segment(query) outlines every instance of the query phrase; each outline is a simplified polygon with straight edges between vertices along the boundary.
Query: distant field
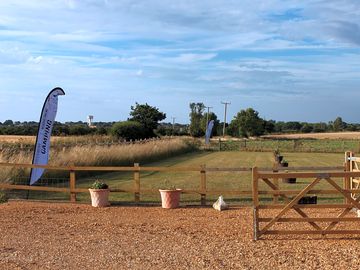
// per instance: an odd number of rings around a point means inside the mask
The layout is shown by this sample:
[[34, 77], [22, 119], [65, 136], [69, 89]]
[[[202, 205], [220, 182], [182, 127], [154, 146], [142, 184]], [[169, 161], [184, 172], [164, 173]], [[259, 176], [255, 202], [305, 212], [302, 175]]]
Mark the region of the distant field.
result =
[[360, 132], [339, 132], [335, 133], [306, 133], [292, 134], [288, 134], [270, 135], [262, 136], [263, 138], [280, 139], [353, 139], [355, 140], [360, 139]]
[[0, 143], [17, 143], [21, 142], [28, 143], [34, 143], [36, 138], [35, 136], [29, 136], [11, 135], [0, 135]]
[[[360, 132], [336, 132], [331, 133], [307, 133], [289, 134], [267, 135], [262, 136], [261, 138], [276, 139], [339, 139], [360, 140]], [[27, 143], [34, 143], [36, 138], [35, 136], [6, 135], [0, 135], [0, 143], [15, 143], [20, 142]], [[63, 142], [66, 141], [74, 141], [72, 140], [85, 141], [90, 139], [105, 140], [111, 140], [111, 138], [107, 136], [70, 136], [64, 137], [52, 136], [52, 140], [56, 142], [59, 141]], [[220, 139], [227, 141], [231, 140], [235, 141], [240, 139], [235, 138], [228, 137]], [[219, 141], [219, 137], [215, 137], [211, 140], [214, 142]]]
[[[113, 140], [110, 136], [94, 135], [93, 136], [89, 135], [85, 135], [83, 136], [52, 136], [51, 139], [52, 143], [59, 144], [71, 144], [82, 143], [80, 144], [88, 143], [92, 143], [99, 142], [97, 143], [108, 142], [112, 142]], [[6, 144], [8, 143], [17, 144], [21, 143], [26, 145], [27, 144], [34, 144], [36, 139], [36, 136], [31, 136], [11, 135], [0, 135], [0, 144]]]

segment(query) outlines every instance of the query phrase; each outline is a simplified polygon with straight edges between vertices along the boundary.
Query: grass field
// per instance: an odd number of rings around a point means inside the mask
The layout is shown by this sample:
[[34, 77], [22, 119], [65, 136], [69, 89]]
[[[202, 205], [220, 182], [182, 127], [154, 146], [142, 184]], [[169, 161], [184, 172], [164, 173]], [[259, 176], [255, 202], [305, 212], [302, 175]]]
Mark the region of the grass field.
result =
[[[209, 167], [215, 168], [219, 167], [224, 168], [245, 167], [249, 168], [253, 166], [264, 167], [272, 167], [273, 161], [273, 155], [269, 152], [212, 152], [201, 151], [181, 155], [164, 160], [147, 164], [145, 166], [173, 167], [193, 167], [205, 164]], [[140, 175], [141, 189], [157, 189], [163, 187], [165, 180], [178, 188], [187, 189], [198, 189], [200, 185], [200, 172], [142, 172]], [[251, 172], [207, 172], [207, 190], [251, 190]], [[290, 167], [303, 166], [342, 166], [344, 158], [343, 154], [321, 153], [283, 153], [284, 157], [289, 163]], [[88, 188], [95, 179], [100, 179], [108, 183], [111, 188], [130, 189], [134, 186], [132, 172], [114, 172], [97, 176], [77, 178], [77, 187]], [[32, 192], [30, 198], [39, 199], [45, 198], [52, 199], [69, 199], [67, 194]], [[134, 198], [134, 194], [122, 193], [112, 193], [110, 199], [112, 202], [132, 202]], [[285, 184], [280, 181], [280, 187], [284, 189], [302, 189], [308, 184], [309, 180], [302, 179], [298, 179], [297, 184]], [[233, 196], [225, 196], [225, 201], [246, 204], [251, 202], [250, 196], [246, 195], [240, 196], [231, 195]], [[182, 194], [182, 202], [191, 204], [195, 203], [198, 204], [200, 196], [195, 194]], [[159, 193], [153, 194], [141, 195], [141, 201], [147, 203], [151, 202], [155, 203], [159, 203]], [[77, 195], [80, 201], [89, 202], [90, 200], [88, 193], [82, 193]], [[68, 181], [61, 180], [58, 183], [56, 179], [53, 185], [62, 186], [67, 186]], [[215, 194], [207, 197], [210, 202], [215, 200], [220, 194]], [[325, 188], [325, 183], [317, 185], [317, 188]], [[335, 200], [337, 199], [327, 196], [326, 200]], [[264, 199], [270, 199], [269, 196], [263, 196]], [[260, 185], [262, 189], [266, 185]], [[339, 179], [339, 183], [343, 180]]]
[[292, 139], [342, 139], [360, 140], [360, 132], [330, 132], [328, 133], [307, 133], [289, 134], [269, 135], [263, 136], [263, 138], [268, 138], [275, 139], [279, 138]]
[[[245, 167], [250, 168], [254, 166], [271, 168], [273, 164], [273, 157], [272, 153], [266, 152], [201, 152], [191, 153], [148, 164], [145, 166], [157, 166], [161, 167], [165, 166], [190, 167], [199, 166], [205, 163], [207, 167], [217, 168], [216, 167], [226, 168]], [[200, 173], [196, 172], [141, 172], [141, 189], [156, 189], [161, 188], [166, 180], [178, 188], [187, 189], [195, 189], [199, 188], [200, 182]], [[251, 190], [251, 172], [207, 172], [207, 190]], [[284, 157], [288, 161], [290, 166], [342, 166], [344, 158], [343, 154], [305, 153], [284, 153]], [[111, 173], [103, 175], [100, 178], [105, 181], [113, 188], [121, 188], [128, 189], [133, 187], [133, 173], [129, 172], [123, 173]], [[305, 187], [309, 181], [299, 179], [297, 184], [285, 184], [281, 183], [280, 186], [286, 189], [299, 189]], [[115, 193], [110, 196], [113, 201], [133, 201], [133, 195], [129, 194]], [[199, 195], [193, 194], [182, 194], [182, 201], [189, 202], [199, 202]], [[151, 195], [145, 195], [141, 196], [141, 200], [147, 202], [159, 202], [159, 193]], [[249, 196], [224, 196], [229, 201], [236, 201], [249, 202]], [[78, 184], [81, 187], [88, 187], [96, 177], [81, 179]], [[82, 194], [78, 196], [82, 200], [89, 200], [88, 194]], [[220, 194], [207, 197], [212, 201], [216, 199]], [[325, 184], [320, 184], [318, 188], [325, 187]]]
[[360, 146], [360, 141], [353, 139], [288, 139], [284, 138], [272, 139], [269, 138], [265, 139], [237, 140], [232, 140], [222, 141], [221, 143], [214, 141], [212, 143], [212, 149], [220, 149], [223, 151], [257, 151], [270, 152], [276, 149], [286, 152], [306, 152], [315, 153], [313, 152], [322, 153], [341, 153], [347, 151], [359, 152]]

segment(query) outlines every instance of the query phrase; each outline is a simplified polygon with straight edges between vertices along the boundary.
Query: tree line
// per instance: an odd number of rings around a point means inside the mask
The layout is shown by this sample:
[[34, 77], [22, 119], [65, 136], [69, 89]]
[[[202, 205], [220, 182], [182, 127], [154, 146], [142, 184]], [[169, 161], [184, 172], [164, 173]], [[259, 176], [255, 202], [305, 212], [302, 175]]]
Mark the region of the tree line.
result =
[[[160, 123], [166, 118], [166, 114], [160, 111], [159, 109], [148, 104], [136, 104], [130, 108], [129, 118], [125, 121], [115, 122], [93, 122], [95, 127], [89, 127], [86, 122], [64, 122], [66, 123], [55, 122], [52, 134], [56, 136], [81, 135], [111, 135], [115, 137], [127, 140], [134, 140], [169, 135], [190, 135], [194, 137], [201, 137], [205, 135], [206, 129], [209, 121], [214, 120], [214, 125], [212, 135], [217, 136], [222, 135], [222, 128], [224, 123], [219, 121], [217, 115], [213, 112], [205, 111], [206, 107], [202, 102], [190, 103], [189, 107], [190, 111], [189, 116], [190, 124], [168, 123]], [[284, 121], [266, 120], [260, 117], [258, 112], [252, 108], [248, 108], [239, 111], [230, 121], [225, 130], [226, 134], [235, 137], [256, 137], [266, 134], [328, 132], [351, 131], [360, 131], [360, 124], [346, 123], [339, 117], [327, 123], [323, 122], [313, 123], [293, 121], [286, 122]], [[38, 122], [33, 121], [25, 122], [7, 120], [2, 123], [0, 121], [0, 135], [36, 135], [38, 128]]]
[[[352, 131], [360, 131], [360, 124], [347, 123], [343, 121], [341, 117], [337, 117], [334, 121], [313, 123], [294, 121], [285, 122], [285, 121], [266, 120], [260, 117], [258, 112], [252, 108], [248, 108], [239, 111], [233, 118], [228, 125], [226, 124], [225, 134], [235, 137], [256, 137], [267, 134], [298, 133], [314, 133], [329, 132]], [[209, 113], [209, 116], [205, 111], [206, 106], [202, 103], [190, 103], [190, 126], [189, 131], [190, 135], [197, 137], [204, 136], [206, 129], [206, 121], [207, 119], [215, 121], [213, 135], [222, 135], [221, 128], [223, 125], [214, 113]]]

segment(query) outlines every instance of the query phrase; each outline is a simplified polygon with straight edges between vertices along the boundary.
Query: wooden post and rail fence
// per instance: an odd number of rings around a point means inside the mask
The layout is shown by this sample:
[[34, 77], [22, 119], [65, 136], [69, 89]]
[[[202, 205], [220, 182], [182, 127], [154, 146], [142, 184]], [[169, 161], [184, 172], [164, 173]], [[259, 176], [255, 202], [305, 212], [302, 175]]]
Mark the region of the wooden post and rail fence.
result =
[[[360, 221], [358, 217], [345, 217], [353, 208], [360, 209], [360, 198], [359, 194], [360, 172], [357, 164], [360, 160], [350, 152], [345, 152], [345, 165], [336, 167], [277, 167], [275, 164], [273, 168], [250, 168], [246, 167], [232, 168], [212, 168], [204, 165], [191, 167], [155, 167], [141, 166], [137, 163], [130, 167], [122, 167], [118, 166], [108, 167], [80, 166], [49, 166], [25, 164], [0, 163], [0, 169], [4, 167], [19, 168], [43, 168], [49, 170], [69, 171], [69, 184], [68, 188], [41, 186], [20, 185], [8, 183], [0, 183], [0, 189], [57, 192], [69, 193], [70, 201], [75, 203], [77, 193], [88, 192], [88, 189], [76, 187], [76, 173], [82, 171], [121, 172], [133, 172], [133, 189], [110, 188], [110, 192], [122, 192], [134, 194], [134, 202], [141, 203], [141, 195], [158, 193], [158, 189], [147, 189], [141, 188], [141, 172], [199, 172], [199, 189], [183, 189], [181, 193], [190, 194], [199, 194], [201, 205], [206, 205], [207, 195], [250, 195], [253, 201], [254, 223], [254, 240], [258, 239], [264, 235], [275, 234], [279, 235], [288, 234], [318, 234], [322, 235], [331, 234], [360, 234], [360, 230], [336, 230], [335, 226], [341, 222]], [[207, 182], [207, 175], [211, 172], [252, 172], [252, 186], [247, 190], [216, 190], [208, 189]], [[308, 194], [323, 194], [338, 195], [343, 199], [343, 203], [338, 202], [329, 204], [316, 204], [302, 205], [298, 204], [299, 200]], [[321, 209], [338, 208], [343, 210], [335, 217], [311, 217], [304, 211], [308, 209]], [[300, 189], [282, 189], [285, 185], [279, 185], [279, 179], [294, 178], [307, 180], [307, 187]], [[313, 230], [280, 230], [272, 229], [276, 224], [285, 222], [294, 223], [309, 223]], [[269, 209], [280, 209], [273, 217], [262, 217], [261, 212]], [[314, 188], [321, 182], [326, 182], [332, 189]], [[272, 204], [266, 203], [259, 197], [266, 195], [272, 197]], [[300, 217], [285, 217], [290, 210], [294, 210]], [[259, 181], [266, 183], [260, 188], [268, 187], [268, 190], [260, 190]], [[329, 222], [325, 227], [318, 223]], [[339, 178], [342, 182], [339, 186]]]
[[[248, 196], [250, 198], [253, 193], [251, 189], [243, 190], [218, 189], [214, 190], [207, 187], [209, 173], [220, 172], [234, 172], [232, 173], [246, 172], [251, 173], [252, 168], [248, 167], [228, 168], [212, 168], [205, 165], [190, 167], [153, 167], [141, 166], [137, 163], [130, 167], [114, 166], [111, 167], [79, 166], [72, 165], [68, 166], [60, 166], [38, 165], [26, 164], [4, 163], [0, 163], [0, 169], [5, 167], [18, 168], [43, 168], [47, 170], [65, 171], [69, 172], [69, 187], [34, 186], [14, 184], [10, 183], [0, 183], [0, 189], [37, 191], [70, 193], [70, 202], [76, 202], [76, 195], [79, 193], [87, 193], [89, 189], [76, 187], [76, 173], [82, 171], [115, 172], [133, 172], [133, 189], [110, 188], [110, 192], [129, 193], [134, 194], [134, 202], [138, 203], [141, 202], [141, 195], [158, 193], [158, 189], [147, 189], [141, 188], [141, 181], [140, 172], [199, 172], [199, 189], [183, 189], [181, 193], [190, 194], [199, 194], [201, 205], [206, 205], [206, 201], [207, 195], [219, 195]], [[297, 167], [296, 170], [340, 170], [344, 167]], [[291, 170], [295, 168], [280, 168], [274, 167], [272, 168], [259, 168], [265, 171], [272, 171]], [[276, 203], [279, 196], [276, 194], [273, 195], [273, 202]], [[278, 179], [274, 179], [274, 184], [278, 187]]]
[[[206, 205], [206, 197], [211, 194], [218, 195], [247, 195], [250, 197], [252, 193], [251, 190], [209, 190], [207, 187], [207, 174], [210, 172], [246, 172], [251, 173], [251, 168], [246, 167], [238, 168], [209, 168], [204, 165], [191, 167], [157, 167], [141, 166], [137, 163], [130, 167], [117, 166], [107, 167], [103, 166], [99, 167], [91, 166], [77, 166], [73, 165], [69, 166], [57, 166], [24, 164], [6, 163], [0, 163], [0, 169], [4, 167], [19, 168], [43, 168], [47, 170], [65, 171], [69, 171], [69, 187], [62, 187], [40, 186], [34, 185], [34, 186], [5, 183], [0, 183], [0, 189], [17, 190], [22, 190], [70, 193], [70, 202], [76, 202], [76, 195], [79, 193], [88, 193], [88, 188], [79, 188], [76, 184], [76, 173], [83, 171], [112, 172], [133, 172], [133, 189], [112, 188], [110, 185], [110, 192], [129, 193], [134, 194], [134, 202], [139, 203], [141, 202], [141, 195], [150, 194], [158, 194], [158, 189], [147, 189], [141, 188], [141, 172], [199, 172], [199, 189], [182, 189], [182, 193], [189, 194], [198, 194], [202, 205]], [[159, 183], [159, 189], [161, 184]]]

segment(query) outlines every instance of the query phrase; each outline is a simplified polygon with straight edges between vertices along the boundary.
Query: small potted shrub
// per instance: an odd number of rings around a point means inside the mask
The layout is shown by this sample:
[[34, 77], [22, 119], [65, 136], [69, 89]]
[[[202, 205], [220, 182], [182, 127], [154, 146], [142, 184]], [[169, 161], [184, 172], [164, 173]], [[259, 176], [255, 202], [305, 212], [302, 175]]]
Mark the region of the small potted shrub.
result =
[[[296, 183], [296, 178], [284, 178], [282, 179], [283, 183]], [[288, 162], [285, 160], [283, 160], [280, 164], [281, 167], [288, 167]]]
[[159, 190], [161, 197], [162, 204], [162, 208], [170, 209], [179, 207], [181, 191], [183, 190], [179, 189], [178, 190], [175, 186], [169, 185], [168, 184], [166, 180], [165, 182], [166, 184], [161, 188]]
[[280, 164], [281, 167], [288, 167], [288, 162], [286, 160], [282, 160], [282, 162]]
[[292, 183], [296, 183], [296, 179], [298, 178], [288, 178], [286, 179], [287, 183], [291, 183], [290, 184]]
[[298, 204], [317, 204], [317, 196], [305, 196], [301, 198], [298, 202]]
[[110, 205], [108, 198], [110, 191], [107, 184], [98, 180], [96, 180], [91, 186], [89, 189], [90, 194], [91, 198], [92, 206], [95, 207], [105, 207]]

